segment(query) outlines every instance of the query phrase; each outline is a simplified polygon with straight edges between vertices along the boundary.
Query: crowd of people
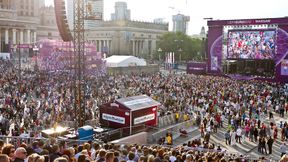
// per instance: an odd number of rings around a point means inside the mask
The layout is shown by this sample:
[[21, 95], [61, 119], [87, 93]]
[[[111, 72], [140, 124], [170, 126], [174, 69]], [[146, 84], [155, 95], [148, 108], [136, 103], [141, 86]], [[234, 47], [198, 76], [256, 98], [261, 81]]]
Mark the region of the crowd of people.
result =
[[[206, 142], [211, 132], [217, 132], [217, 128], [222, 127], [224, 120], [228, 120], [227, 132], [225, 136], [227, 144], [235, 145], [236, 142], [241, 143], [243, 136], [254, 142], [259, 142], [259, 151], [267, 153], [265, 142], [269, 145], [275, 140], [279, 138], [283, 141], [288, 140], [288, 124], [283, 120], [282, 124], [278, 124], [274, 121], [268, 124], [263, 122], [263, 115], [267, 114], [272, 118], [278, 113], [282, 115], [288, 112], [288, 92], [282, 84], [254, 81], [239, 81], [228, 78], [215, 76], [175, 75], [167, 75], [160, 73], [151, 75], [145, 74], [106, 76], [97, 79], [89, 76], [86, 77], [85, 86], [85, 107], [86, 120], [98, 119], [98, 106], [122, 97], [145, 94], [162, 103], [159, 109], [159, 116], [163, 116], [169, 113], [176, 113], [193, 114], [192, 112], [198, 112], [199, 126], [202, 134]], [[51, 127], [54, 123], [52, 121], [62, 122], [63, 121], [74, 121], [76, 118], [73, 106], [74, 101], [73, 78], [69, 72], [63, 72], [45, 73], [37, 71], [24, 70], [20, 71], [14, 67], [12, 63], [8, 61], [0, 60], [0, 125], [0, 135], [9, 135], [18, 136], [24, 133], [28, 133], [30, 137], [37, 137], [41, 136], [40, 130]], [[283, 154], [286, 148], [283, 145]]]
[[271, 59], [274, 57], [275, 53], [275, 35], [276, 31], [230, 31], [228, 37], [228, 58], [239, 59], [237, 58], [252, 59]]
[[[251, 160], [245, 156], [236, 154], [223, 152], [219, 146], [215, 147], [216, 146], [200, 140], [194, 140], [177, 147], [170, 147], [158, 145], [152, 145], [148, 146], [137, 144], [100, 144], [89, 141], [83, 144], [75, 144], [72, 146], [67, 146], [66, 142], [64, 141], [57, 142], [54, 138], [52, 138], [45, 142], [40, 140], [32, 142], [32, 145], [27, 145], [23, 143], [17, 148], [10, 144], [3, 146], [3, 141], [0, 141], [0, 161], [3, 162], [197, 162], [203, 161], [210, 162], [235, 162], [266, 161], [270, 159], [262, 157], [258, 159]], [[288, 156], [284, 155], [279, 161], [283, 162], [288, 159]]]

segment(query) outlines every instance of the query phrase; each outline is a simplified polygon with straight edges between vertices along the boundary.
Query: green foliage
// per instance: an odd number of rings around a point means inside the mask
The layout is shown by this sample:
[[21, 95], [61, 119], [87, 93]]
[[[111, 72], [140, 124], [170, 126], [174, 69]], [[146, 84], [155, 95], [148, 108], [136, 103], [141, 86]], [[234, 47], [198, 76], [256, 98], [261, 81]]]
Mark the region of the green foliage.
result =
[[[165, 59], [165, 53], [172, 52], [176, 53], [175, 54], [175, 59], [178, 63], [180, 60], [180, 55], [182, 61], [196, 60], [200, 60], [202, 59], [202, 55], [204, 51], [203, 46], [204, 48], [203, 43], [201, 39], [192, 38], [183, 33], [179, 32], [175, 33], [176, 32], [168, 32], [164, 34], [163, 34], [159, 41], [157, 43], [157, 49], [161, 48], [163, 52], [158, 52], [159, 55], [160, 53], [160, 59], [163, 60]], [[178, 50], [181, 49], [181, 51]]]

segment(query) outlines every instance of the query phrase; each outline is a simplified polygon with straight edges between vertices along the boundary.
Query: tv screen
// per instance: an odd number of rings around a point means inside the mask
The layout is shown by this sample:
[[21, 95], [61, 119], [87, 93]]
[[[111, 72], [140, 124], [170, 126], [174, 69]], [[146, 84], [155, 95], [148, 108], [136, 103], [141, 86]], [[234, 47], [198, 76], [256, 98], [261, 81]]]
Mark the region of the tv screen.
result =
[[276, 34], [276, 30], [229, 30], [228, 33], [228, 38], [227, 59], [273, 59], [275, 55]]

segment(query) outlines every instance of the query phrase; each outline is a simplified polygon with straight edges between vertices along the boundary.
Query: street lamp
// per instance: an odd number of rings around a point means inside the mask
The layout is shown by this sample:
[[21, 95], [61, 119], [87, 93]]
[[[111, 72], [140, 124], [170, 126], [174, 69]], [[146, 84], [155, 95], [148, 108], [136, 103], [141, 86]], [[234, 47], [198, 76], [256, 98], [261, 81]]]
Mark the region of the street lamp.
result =
[[33, 48], [34, 56], [36, 56], [35, 66], [34, 70], [35, 72], [35, 70], [38, 71], [38, 55], [39, 49], [35, 44]]
[[181, 40], [177, 40], [177, 39], [173, 41], [176, 43], [177, 49], [180, 54], [179, 55], [179, 62], [181, 62], [181, 52], [183, 51], [180, 47], [179, 49], [180, 43], [183, 43], [185, 41]]
[[181, 64], [182, 58], [182, 52], [183, 50], [181, 48], [178, 50], [179, 54], [179, 61]]

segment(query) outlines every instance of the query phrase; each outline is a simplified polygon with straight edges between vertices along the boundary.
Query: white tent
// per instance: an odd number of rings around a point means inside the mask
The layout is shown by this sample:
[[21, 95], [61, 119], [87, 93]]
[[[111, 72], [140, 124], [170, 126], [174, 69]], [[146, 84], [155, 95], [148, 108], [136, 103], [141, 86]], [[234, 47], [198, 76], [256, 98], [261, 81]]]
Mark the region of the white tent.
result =
[[140, 66], [147, 66], [147, 64], [145, 60], [143, 59], [138, 58], [133, 56], [114, 55], [105, 59], [106, 61], [106, 66], [109, 67], [123, 67]]

